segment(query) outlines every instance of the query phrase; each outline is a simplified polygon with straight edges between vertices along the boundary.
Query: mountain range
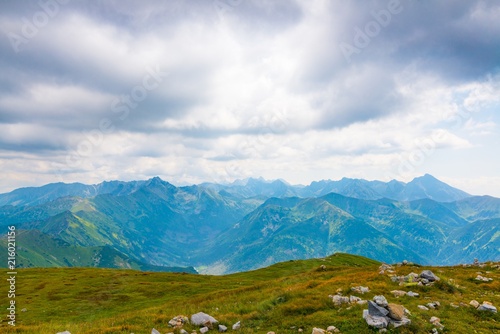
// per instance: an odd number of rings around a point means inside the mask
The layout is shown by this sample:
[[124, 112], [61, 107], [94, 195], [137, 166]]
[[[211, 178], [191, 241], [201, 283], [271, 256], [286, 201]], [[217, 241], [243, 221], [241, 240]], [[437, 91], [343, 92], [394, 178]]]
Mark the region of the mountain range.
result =
[[[15, 225], [18, 232], [18, 263], [25, 267], [68, 266], [91, 266], [166, 271], [199, 271], [205, 273], [227, 273], [253, 269], [286, 260], [326, 256], [335, 252], [347, 252], [393, 263], [404, 259], [423, 264], [441, 265], [471, 262], [476, 258], [482, 261], [500, 259], [500, 199], [488, 196], [473, 196], [450, 186], [427, 174], [408, 183], [394, 181], [386, 182], [344, 178], [338, 181], [324, 180], [305, 186], [289, 184], [282, 180], [246, 179], [227, 184], [205, 183], [191, 186], [177, 187], [157, 177], [143, 181], [111, 181], [95, 185], [55, 183], [40, 187], [22, 188], [0, 195], [0, 226]], [[4, 232], [0, 244], [7, 243]]]

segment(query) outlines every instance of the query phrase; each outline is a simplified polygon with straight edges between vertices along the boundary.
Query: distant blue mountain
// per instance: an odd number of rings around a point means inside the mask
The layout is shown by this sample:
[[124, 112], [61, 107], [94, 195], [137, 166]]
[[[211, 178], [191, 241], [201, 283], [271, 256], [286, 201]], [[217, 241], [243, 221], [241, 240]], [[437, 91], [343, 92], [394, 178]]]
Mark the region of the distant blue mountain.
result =
[[[54, 266], [69, 263], [81, 265], [90, 261], [93, 253], [118, 254], [117, 261], [104, 261], [115, 267], [119, 263], [143, 268], [196, 267], [205, 272], [220, 273], [252, 269], [285, 260], [323, 256], [336, 252], [349, 252], [388, 262], [396, 262], [405, 259], [426, 264], [451, 264], [481, 260], [500, 260], [500, 199], [488, 196], [472, 196], [426, 174], [408, 183], [396, 181], [386, 182], [344, 178], [338, 181], [318, 181], [306, 186], [291, 185], [281, 180], [247, 179], [224, 185], [211, 183], [178, 187], [157, 177], [148, 180], [127, 182], [115, 181], [93, 185], [57, 183], [35, 188], [21, 188], [0, 196], [0, 226], [14, 224], [30, 244], [20, 262], [25, 266], [44, 264]], [[66, 251], [80, 258], [83, 262], [71, 262], [63, 257]], [[58, 254], [51, 257], [44, 248]]]

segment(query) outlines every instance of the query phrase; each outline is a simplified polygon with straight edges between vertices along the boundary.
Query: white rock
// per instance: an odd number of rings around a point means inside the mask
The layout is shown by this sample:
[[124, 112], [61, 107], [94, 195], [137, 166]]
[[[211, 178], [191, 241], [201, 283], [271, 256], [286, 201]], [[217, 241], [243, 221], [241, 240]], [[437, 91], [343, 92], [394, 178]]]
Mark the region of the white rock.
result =
[[191, 317], [191, 323], [198, 326], [206, 324], [208, 321], [210, 324], [214, 324], [219, 322], [216, 319], [206, 313], [200, 312], [196, 314], [193, 314]]
[[160, 332], [154, 328], [153, 328], [151, 332], [151, 334], [160, 334]]
[[72, 334], [68, 331], [63, 331], [65, 332], [60, 332], [56, 334]]
[[319, 328], [313, 328], [312, 333], [313, 334], [324, 334], [327, 332], [323, 329]]
[[235, 330], [239, 330], [241, 328], [241, 324], [239, 320], [237, 323], [233, 324], [232, 329]]
[[428, 311], [429, 309], [429, 308], [423, 305], [418, 305], [417, 307], [422, 310]]
[[220, 325], [218, 326], [219, 332], [225, 332], [227, 331], [227, 327], [223, 325]]
[[388, 304], [388, 302], [386, 298], [382, 295], [378, 295], [373, 297], [373, 301], [378, 305], [384, 307], [386, 307]]
[[209, 328], [207, 327], [204, 327], [200, 328], [200, 333], [204, 334], [208, 332], [209, 330]]
[[497, 310], [495, 306], [488, 304], [484, 303], [477, 308], [477, 309], [481, 311], [489, 311], [495, 313], [497, 313]]

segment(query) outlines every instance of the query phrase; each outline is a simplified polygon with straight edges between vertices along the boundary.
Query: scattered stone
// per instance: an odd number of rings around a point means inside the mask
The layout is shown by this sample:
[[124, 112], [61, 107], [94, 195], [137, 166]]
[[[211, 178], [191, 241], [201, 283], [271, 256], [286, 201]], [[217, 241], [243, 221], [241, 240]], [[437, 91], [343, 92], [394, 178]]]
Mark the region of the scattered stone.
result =
[[391, 320], [390, 324], [394, 326], [395, 328], [403, 326], [406, 326], [411, 324], [411, 320], [406, 317], [404, 317], [400, 320], [402, 321], [397, 321]]
[[187, 316], [182, 315], [178, 315], [170, 320], [168, 323], [171, 327], [181, 328], [184, 324], [188, 324], [189, 322], [189, 320]]
[[459, 305], [453, 304], [455, 303], [450, 303], [450, 306], [454, 308], [459, 308]]
[[390, 292], [396, 297], [401, 297], [407, 295], [407, 292], [400, 290], [394, 290]]
[[56, 334], [72, 334], [68, 331], [63, 331], [65, 332], [60, 332]]
[[364, 310], [363, 313], [363, 317], [369, 326], [381, 329], [387, 327], [389, 323], [388, 318], [384, 317], [377, 316], [373, 316], [369, 314], [369, 310]]
[[161, 334], [159, 331], [154, 328], [153, 328], [151, 332], [151, 334]]
[[350, 289], [354, 292], [362, 294], [369, 292], [371, 290], [367, 287], [359, 286], [355, 287], [353, 287]]
[[277, 334], [275, 332], [271, 331], [266, 334]]
[[387, 329], [385, 328], [381, 328], [383, 329], [379, 329], [379, 333], [387, 333]]
[[334, 326], [331, 326], [327, 327], [327, 332], [335, 333], [339, 333], [340, 332], [339, 329]]
[[359, 305], [362, 305], [367, 304], [367, 301], [365, 300], [361, 300], [357, 301], [358, 306]]
[[418, 305], [417, 307], [422, 310], [429, 311], [429, 308], [423, 305]]
[[388, 310], [381, 306], [380, 306], [374, 302], [370, 301], [368, 301], [368, 309], [369, 315], [379, 317], [384, 317], [388, 315], [389, 313], [389, 311]]
[[387, 308], [389, 312], [389, 317], [395, 320], [400, 321], [403, 319], [405, 311], [405, 308], [401, 305], [390, 303]]
[[27, 312], [27, 310], [28, 309], [25, 308], [21, 309], [21, 312]]
[[497, 310], [495, 306], [491, 305], [491, 303], [483, 302], [483, 304], [478, 307], [477, 310], [482, 311], [489, 311], [495, 313], [497, 313]]
[[484, 277], [480, 275], [476, 275], [478, 276], [474, 279], [479, 281], [488, 282], [493, 281], [493, 279], [491, 278]]
[[232, 329], [235, 330], [239, 330], [241, 328], [241, 324], [239, 320], [237, 323], [233, 324]]
[[326, 334], [326, 331], [324, 329], [318, 328], [313, 328], [312, 333], [313, 334]]
[[406, 295], [410, 297], [419, 297], [419, 293], [416, 293], [412, 291], [409, 291]]
[[434, 316], [430, 318], [430, 321], [432, 324], [440, 329], [443, 329], [444, 327], [445, 326], [440, 323], [440, 319]]
[[194, 325], [199, 326], [203, 326], [211, 328], [215, 324], [219, 322], [216, 319], [209, 315], [205, 313], [201, 312], [198, 313], [191, 316], [191, 323]]
[[303, 331], [302, 327], [301, 329], [300, 327], [298, 330], [299, 333], [302, 333]]
[[471, 300], [469, 304], [470, 305], [474, 307], [474, 308], [478, 308], [480, 306], [479, 302], [475, 300]]
[[352, 296], [352, 294], [349, 298], [349, 302], [352, 304], [354, 304], [362, 300], [360, 299], [362, 298], [360, 298], [356, 296]]
[[179, 333], [182, 334], [188, 334], [188, 333], [185, 329], [181, 329]]
[[223, 325], [218, 325], [218, 328], [219, 332], [225, 332], [227, 331], [227, 327]]
[[385, 297], [381, 295], [378, 295], [373, 297], [373, 301], [378, 305], [383, 307], [387, 307], [388, 303], [386, 298]]
[[428, 270], [424, 270], [420, 275], [420, 276], [422, 279], [426, 279], [430, 282], [432, 282], [440, 280], [432, 271]]
[[346, 297], [338, 295], [334, 295], [333, 297], [332, 295], [332, 300], [335, 306], [342, 306], [340, 305], [345, 304], [349, 303], [349, 297]]
[[204, 327], [200, 328], [200, 333], [203, 334], [207, 333], [209, 330], [209, 328], [207, 327]]

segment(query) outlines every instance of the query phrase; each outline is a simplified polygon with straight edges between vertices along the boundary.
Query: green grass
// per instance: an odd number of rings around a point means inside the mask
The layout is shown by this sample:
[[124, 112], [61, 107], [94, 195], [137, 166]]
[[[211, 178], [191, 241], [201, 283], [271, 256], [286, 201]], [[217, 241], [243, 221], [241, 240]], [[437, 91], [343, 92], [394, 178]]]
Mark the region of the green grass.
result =
[[[420, 293], [420, 298], [403, 297], [395, 299], [389, 291], [397, 289], [410, 290], [393, 283], [388, 276], [378, 274], [378, 263], [365, 258], [344, 254], [337, 254], [324, 259], [283, 262], [264, 269], [224, 276], [212, 276], [170, 273], [155, 273], [112, 269], [66, 268], [26, 269], [17, 271], [17, 326], [13, 328], [7, 325], [5, 315], [0, 325], [0, 333], [20, 333], [53, 334], [66, 330], [73, 334], [130, 333], [150, 333], [153, 326], [162, 333], [177, 332], [168, 327], [168, 320], [179, 314], [189, 315], [202, 311], [210, 314], [229, 327], [238, 320], [242, 323], [241, 333], [266, 333], [271, 330], [280, 333], [296, 333], [300, 327], [308, 334], [315, 327], [325, 328], [331, 325], [338, 327], [344, 333], [377, 333], [368, 327], [361, 316], [364, 306], [335, 307], [328, 297], [340, 288], [349, 296], [351, 287], [359, 285], [368, 286], [372, 291], [359, 297], [370, 300], [374, 295], [383, 294], [391, 302], [401, 303], [412, 312], [412, 326], [388, 331], [392, 333], [427, 333], [433, 328], [428, 319], [433, 316], [440, 317], [447, 333], [493, 333], [500, 329], [500, 315], [480, 312], [468, 307], [452, 308], [449, 303], [468, 303], [473, 299], [490, 302], [500, 307], [500, 274], [498, 269], [486, 268], [440, 267], [430, 268], [443, 280], [431, 287], [411, 287], [413, 291]], [[440, 301], [441, 309], [421, 312], [416, 306], [435, 300]], [[476, 276], [478, 270], [495, 281], [488, 283], [477, 283], [469, 279]], [[399, 276], [413, 271], [418, 272], [429, 267], [401, 267], [396, 269]], [[6, 292], [0, 295], [0, 307], [5, 310], [8, 303]], [[195, 328], [189, 325], [184, 328], [189, 332]], [[26, 312], [19, 311], [26, 307]]]

